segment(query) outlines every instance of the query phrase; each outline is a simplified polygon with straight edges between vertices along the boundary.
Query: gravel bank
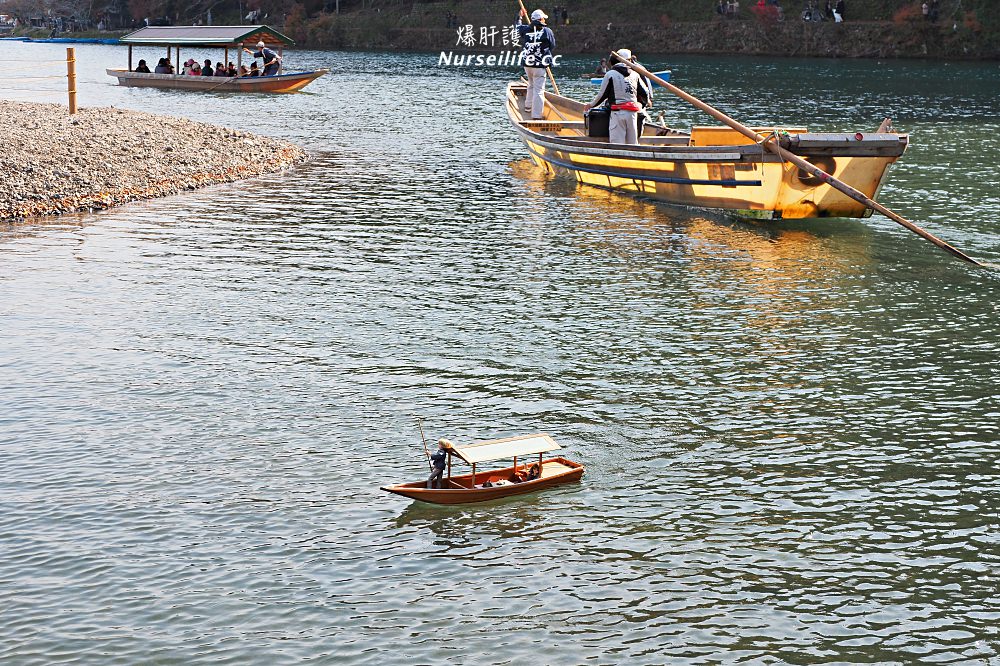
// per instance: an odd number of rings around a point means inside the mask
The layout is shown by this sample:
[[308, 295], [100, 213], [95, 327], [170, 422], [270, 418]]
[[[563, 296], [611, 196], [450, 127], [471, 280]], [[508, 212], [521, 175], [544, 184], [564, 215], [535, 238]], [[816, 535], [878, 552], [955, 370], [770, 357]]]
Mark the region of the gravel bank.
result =
[[87, 108], [70, 117], [64, 105], [0, 101], [0, 221], [105, 208], [136, 200], [158, 197], [213, 184], [233, 181], [275, 171], [304, 159], [305, 152], [293, 143], [223, 128], [206, 137], [206, 125], [183, 119], [112, 108]]

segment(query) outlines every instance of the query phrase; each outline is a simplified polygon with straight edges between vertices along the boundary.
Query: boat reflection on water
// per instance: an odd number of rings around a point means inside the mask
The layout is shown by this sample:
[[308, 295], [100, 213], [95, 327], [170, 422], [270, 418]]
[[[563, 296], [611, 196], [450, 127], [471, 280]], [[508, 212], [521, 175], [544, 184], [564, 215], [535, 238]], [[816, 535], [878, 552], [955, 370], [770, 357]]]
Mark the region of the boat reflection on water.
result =
[[542, 495], [520, 495], [476, 505], [437, 505], [413, 501], [391, 522], [390, 529], [397, 531], [414, 530], [429, 531], [435, 535], [435, 544], [440, 547], [441, 555], [454, 559], [467, 551], [470, 559], [476, 559], [478, 551], [488, 549], [491, 542], [508, 544], [519, 539], [535, 540], [551, 529], [556, 529], [549, 514], [552, 507], [557, 506], [564, 510], [572, 489], [555, 488]]
[[[615, 349], [620, 363], [629, 360], [642, 368], [659, 358], [674, 374], [662, 377], [663, 387], [691, 381], [702, 386], [724, 386], [743, 395], [749, 430], [756, 430], [754, 412], [767, 414], [767, 421], [793, 427], [799, 415], [786, 395], [817, 389], [798, 369], [817, 353], [851, 356], [851, 347], [841, 334], [858, 294], [870, 290], [874, 263], [868, 229], [860, 222], [849, 220], [817, 220], [777, 223], [749, 222], [661, 204], [546, 176], [544, 171], [523, 160], [510, 166], [512, 173], [523, 180], [529, 199], [548, 199], [527, 205], [548, 205], [561, 220], [562, 242], [578, 244], [582, 253], [600, 252], [604, 258], [591, 261], [594, 266], [617, 266], [580, 279], [576, 287], [617, 295], [622, 316], [615, 335], [631, 333], [629, 346]], [[738, 373], [707, 378], [690, 369], [716, 354], [743, 358]], [[761, 441], [784, 435], [776, 431], [761, 434]], [[664, 341], [669, 341], [671, 356], [663, 357]], [[686, 368], [677, 367], [676, 358], [686, 358]], [[809, 433], [799, 432], [795, 437], [810, 439]]]
[[[810, 273], [812, 277], [826, 273], [830, 266], [845, 266], [871, 262], [867, 240], [868, 230], [863, 223], [847, 220], [770, 221], [746, 220], [673, 206], [590, 186], [584, 187], [567, 178], [554, 178], [526, 158], [509, 164], [510, 172], [525, 184], [531, 198], [572, 197], [571, 212], [576, 221], [586, 221], [589, 226], [615, 233], [603, 237], [601, 245], [612, 252], [628, 254], [630, 259], [642, 262], [644, 253], [667, 248], [678, 251], [684, 259], [735, 260], [729, 268], [740, 271], [752, 262], [753, 273], [758, 274], [764, 268], [781, 266], [784, 270]], [[655, 232], [661, 239], [652, 243], [648, 235]], [[642, 241], [634, 245], [625, 239]]]

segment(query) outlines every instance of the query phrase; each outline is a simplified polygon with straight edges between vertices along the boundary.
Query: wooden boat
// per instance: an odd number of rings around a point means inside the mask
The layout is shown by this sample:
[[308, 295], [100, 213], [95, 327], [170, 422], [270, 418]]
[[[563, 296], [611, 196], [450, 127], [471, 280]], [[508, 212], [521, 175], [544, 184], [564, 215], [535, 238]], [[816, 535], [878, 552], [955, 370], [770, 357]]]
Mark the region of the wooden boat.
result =
[[[237, 70], [242, 65], [243, 47], [254, 49], [257, 43], [262, 41], [270, 48], [276, 48], [281, 57], [283, 48], [294, 44], [293, 40], [266, 25], [250, 26], [166, 26], [146, 27], [122, 37], [118, 42], [128, 45], [128, 69], [107, 69], [107, 74], [116, 78], [123, 86], [222, 92], [286, 93], [298, 91], [330, 70], [325, 69], [297, 72], [283, 72], [270, 76], [203, 77], [182, 74], [181, 47], [220, 48], [224, 50], [223, 62], [229, 63], [229, 49], [236, 49]], [[133, 67], [133, 50], [134, 46], [158, 46], [166, 48], [166, 56], [174, 64], [175, 74], [137, 73]]]
[[[427, 489], [426, 480], [385, 486], [381, 490], [416, 500], [438, 504], [462, 504], [487, 501], [515, 495], [533, 492], [580, 480], [584, 472], [584, 465], [561, 457], [551, 457], [543, 460], [543, 454], [560, 449], [559, 445], [549, 436], [544, 434], [534, 434], [508, 438], [492, 440], [454, 447], [448, 461], [448, 472], [439, 489]], [[451, 474], [451, 457], [457, 457], [472, 465], [472, 473], [455, 476]], [[511, 466], [477, 472], [477, 464], [505, 458], [514, 458]], [[538, 477], [530, 480], [521, 480], [534, 465], [538, 466]], [[537, 461], [518, 465], [518, 457], [531, 456], [538, 454]]]
[[[607, 137], [589, 136], [582, 102], [547, 92], [544, 119], [531, 120], [523, 113], [526, 85], [512, 82], [507, 88], [506, 110], [510, 121], [535, 164], [555, 173], [570, 175], [580, 183], [627, 192], [683, 206], [718, 210], [741, 217], [772, 219], [835, 217], [870, 217], [871, 209], [831, 187], [819, 178], [789, 163], [729, 127], [702, 126], [683, 131], [646, 123], [638, 145], [612, 145]], [[892, 164], [905, 152], [909, 135], [894, 132], [887, 119], [875, 133], [811, 133], [805, 128], [785, 127], [754, 128], [762, 134], [777, 136], [780, 145], [874, 199]]]

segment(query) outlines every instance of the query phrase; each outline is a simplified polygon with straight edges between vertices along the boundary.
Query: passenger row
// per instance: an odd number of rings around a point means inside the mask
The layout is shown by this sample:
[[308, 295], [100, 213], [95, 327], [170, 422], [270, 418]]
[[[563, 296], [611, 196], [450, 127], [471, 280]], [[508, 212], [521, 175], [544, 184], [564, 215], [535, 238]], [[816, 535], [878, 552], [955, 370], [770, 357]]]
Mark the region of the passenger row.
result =
[[[261, 72], [255, 60], [249, 69], [245, 65], [241, 65], [238, 71], [235, 64], [229, 61], [228, 66], [218, 61], [213, 69], [211, 60], [206, 59], [203, 66], [193, 59], [184, 62], [183, 75], [226, 77], [255, 77], [260, 76]], [[134, 71], [139, 73], [176, 74], [175, 69], [167, 58], [160, 58], [154, 70], [151, 72], [145, 60], [141, 59]]]

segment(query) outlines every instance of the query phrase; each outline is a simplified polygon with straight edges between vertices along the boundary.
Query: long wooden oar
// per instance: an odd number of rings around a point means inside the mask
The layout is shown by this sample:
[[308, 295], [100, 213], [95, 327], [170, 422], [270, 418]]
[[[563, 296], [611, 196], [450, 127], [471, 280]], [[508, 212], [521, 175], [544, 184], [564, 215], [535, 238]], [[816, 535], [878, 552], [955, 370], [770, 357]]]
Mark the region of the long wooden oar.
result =
[[[559, 96], [561, 94], [557, 85], [550, 67], [546, 66], [546, 71], [551, 82], [555, 93]], [[523, 0], [518, 0], [519, 5], [520, 9], [526, 20], [531, 21], [530, 16], [527, 11], [524, 4], [523, 5]]]
[[422, 421], [419, 417], [415, 417], [418, 423], [418, 427], [420, 432], [426, 456], [428, 465], [430, 470], [433, 471], [433, 468], [429, 451], [422, 427]]
[[612, 51], [611, 57], [622, 62], [628, 67], [640, 74], [649, 78], [676, 95], [774, 153], [854, 200], [880, 213], [953, 255], [978, 266], [984, 265], [969, 256], [865, 195], [856, 189], [795, 154], [773, 142], [773, 137], [769, 138], [763, 136], [709, 105], [664, 80], [637, 64], [622, 60]]

